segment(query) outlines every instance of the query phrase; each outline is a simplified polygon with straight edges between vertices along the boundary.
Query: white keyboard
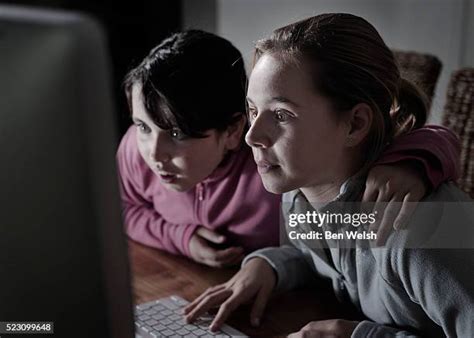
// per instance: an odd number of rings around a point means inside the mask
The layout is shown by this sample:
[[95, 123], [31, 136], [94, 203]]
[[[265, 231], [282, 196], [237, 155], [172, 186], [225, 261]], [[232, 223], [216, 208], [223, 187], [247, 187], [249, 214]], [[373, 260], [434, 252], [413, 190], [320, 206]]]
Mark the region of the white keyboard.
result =
[[137, 338], [162, 337], [183, 337], [187, 338], [228, 337], [247, 337], [243, 333], [225, 324], [221, 327], [220, 331], [215, 332], [211, 332], [208, 328], [212, 321], [212, 317], [208, 315], [200, 318], [192, 324], [186, 324], [183, 314], [181, 314], [181, 309], [189, 303], [178, 296], [170, 296], [170, 297], [159, 299], [154, 301], [141, 304], [135, 307], [135, 325]]

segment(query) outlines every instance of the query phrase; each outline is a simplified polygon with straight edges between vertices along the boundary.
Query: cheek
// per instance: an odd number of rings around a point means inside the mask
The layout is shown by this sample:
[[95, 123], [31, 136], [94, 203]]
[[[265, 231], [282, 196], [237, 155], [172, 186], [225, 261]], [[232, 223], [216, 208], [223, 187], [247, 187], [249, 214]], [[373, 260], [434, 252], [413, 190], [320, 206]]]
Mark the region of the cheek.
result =
[[199, 163], [194, 157], [192, 153], [182, 152], [180, 152], [180, 153], [173, 157], [171, 161], [175, 166], [183, 170], [187, 171], [191, 170], [195, 167], [197, 163]]
[[209, 175], [221, 161], [223, 151], [211, 143], [205, 143], [199, 142], [183, 149], [174, 157], [173, 162], [178, 166], [184, 169], [186, 169], [195, 176]]
[[304, 163], [310, 158], [312, 157], [314, 148], [311, 144], [311, 140], [308, 138], [309, 134], [295, 128], [296, 129], [288, 129], [279, 139], [276, 150], [279, 154], [281, 159], [283, 159], [285, 166], [287, 166], [293, 170], [299, 170], [299, 168], [304, 167]]
[[316, 126], [314, 124], [296, 129], [291, 133], [289, 133], [283, 138], [281, 138], [280, 149], [282, 155], [285, 159], [287, 165], [295, 176], [299, 174], [309, 173], [324, 170], [328, 164], [337, 159], [340, 148], [340, 142], [337, 130], [328, 126]]
[[140, 154], [145, 161], [148, 162], [150, 152], [146, 142], [141, 141], [137, 136], [137, 147]]

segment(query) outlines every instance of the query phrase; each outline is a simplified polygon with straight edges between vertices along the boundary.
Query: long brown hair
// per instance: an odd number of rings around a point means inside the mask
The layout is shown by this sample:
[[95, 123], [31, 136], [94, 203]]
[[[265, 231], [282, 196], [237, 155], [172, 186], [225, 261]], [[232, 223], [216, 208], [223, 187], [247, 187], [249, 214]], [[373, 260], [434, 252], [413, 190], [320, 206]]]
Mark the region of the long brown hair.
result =
[[367, 103], [374, 112], [373, 122], [366, 144], [367, 155], [365, 168], [371, 165], [380, 154], [385, 146], [392, 141], [393, 137], [423, 126], [427, 117], [427, 100], [423, 93], [414, 85], [401, 77], [392, 52], [386, 45], [376, 29], [364, 19], [350, 14], [334, 13], [319, 15], [285, 26], [274, 31], [269, 38], [258, 41], [256, 45], [254, 63], [265, 53], [275, 54], [285, 62], [292, 62], [303, 59], [309, 61], [314, 67], [313, 76], [315, 89], [330, 99], [336, 111], [341, 112], [349, 110], [359, 103]]

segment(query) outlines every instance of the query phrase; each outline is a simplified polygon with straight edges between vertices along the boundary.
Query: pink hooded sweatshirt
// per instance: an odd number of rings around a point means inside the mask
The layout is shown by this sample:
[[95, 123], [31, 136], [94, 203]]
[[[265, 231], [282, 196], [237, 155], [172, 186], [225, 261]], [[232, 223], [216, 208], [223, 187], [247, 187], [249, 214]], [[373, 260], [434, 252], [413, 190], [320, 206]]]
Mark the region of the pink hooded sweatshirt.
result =
[[[198, 226], [203, 226], [224, 235], [229, 246], [242, 246], [247, 253], [259, 248], [278, 245], [279, 237], [280, 195], [271, 194], [264, 189], [249, 147], [244, 146], [237, 152], [233, 153], [223, 166], [218, 167], [209, 177], [189, 191], [181, 192], [169, 190], [162, 185], [159, 178], [151, 171], [139, 153], [136, 140], [136, 127], [131, 126], [121, 141], [117, 154], [123, 213], [126, 232], [131, 239], [146, 245], [165, 250], [171, 253], [189, 256], [189, 240]], [[408, 160], [416, 160], [424, 166], [429, 180], [435, 189], [442, 181], [455, 178], [460, 149], [459, 142], [454, 134], [447, 129], [439, 126], [428, 126], [402, 136], [384, 152], [377, 164], [385, 164]]]

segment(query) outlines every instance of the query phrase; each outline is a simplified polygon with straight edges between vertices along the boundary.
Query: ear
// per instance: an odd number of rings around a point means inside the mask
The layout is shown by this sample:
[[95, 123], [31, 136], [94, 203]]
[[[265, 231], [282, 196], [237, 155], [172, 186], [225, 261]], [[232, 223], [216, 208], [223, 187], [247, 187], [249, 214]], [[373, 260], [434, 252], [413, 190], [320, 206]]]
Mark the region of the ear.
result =
[[240, 119], [228, 127], [226, 131], [225, 132], [227, 137], [225, 142], [226, 142], [225, 146], [227, 150], [233, 150], [237, 148], [241, 145], [242, 141], [243, 132], [247, 123], [246, 114], [241, 113], [240, 116], [241, 115]]
[[368, 104], [364, 103], [359, 103], [353, 107], [347, 116], [349, 118], [346, 120], [347, 124], [346, 147], [355, 147], [361, 144], [365, 139], [369, 132], [372, 125], [373, 115], [374, 113], [372, 109]]

